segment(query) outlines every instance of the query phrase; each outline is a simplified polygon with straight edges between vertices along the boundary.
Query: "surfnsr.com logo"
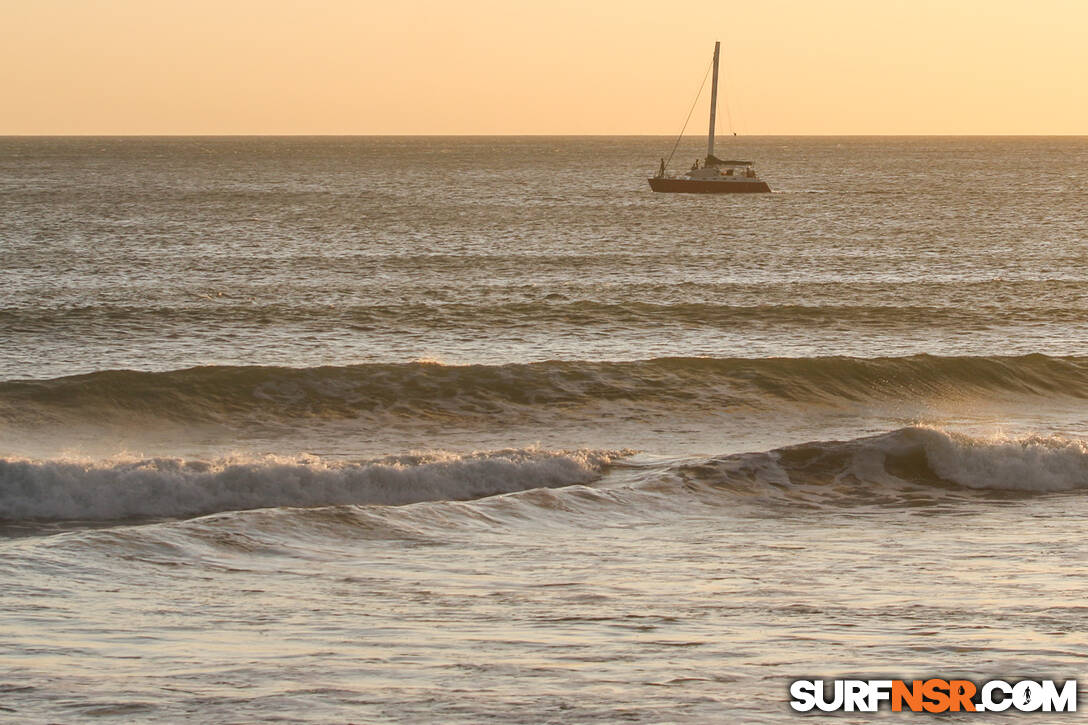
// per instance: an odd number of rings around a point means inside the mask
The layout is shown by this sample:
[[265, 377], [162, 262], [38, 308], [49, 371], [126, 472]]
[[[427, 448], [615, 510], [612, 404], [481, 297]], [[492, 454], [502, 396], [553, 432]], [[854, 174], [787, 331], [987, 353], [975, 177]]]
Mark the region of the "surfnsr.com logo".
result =
[[977, 684], [968, 680], [930, 678], [926, 680], [795, 680], [790, 685], [791, 707], [798, 712], [820, 711], [875, 712], [886, 702], [893, 712], [907, 711], [932, 713], [953, 712], [999, 712], [1011, 709], [1022, 712], [1077, 712], [1077, 680], [1066, 680], [1059, 684], [1052, 680], [1023, 680], [1011, 683], [1003, 680], [992, 680]]

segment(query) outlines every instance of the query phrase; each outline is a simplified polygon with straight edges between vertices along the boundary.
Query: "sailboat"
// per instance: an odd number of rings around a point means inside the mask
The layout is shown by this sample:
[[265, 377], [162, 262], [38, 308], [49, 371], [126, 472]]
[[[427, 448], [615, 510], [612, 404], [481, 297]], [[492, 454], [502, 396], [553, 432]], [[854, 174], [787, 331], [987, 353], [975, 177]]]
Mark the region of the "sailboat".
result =
[[648, 179], [651, 189], [655, 192], [688, 193], [766, 193], [771, 191], [768, 185], [758, 178], [751, 161], [723, 160], [714, 155], [715, 132], [720, 44], [719, 40], [714, 46], [713, 73], [707, 153], [702, 165], [697, 161], [687, 173], [679, 176], [667, 173], [667, 161], [662, 158], [658, 173], [653, 177]]

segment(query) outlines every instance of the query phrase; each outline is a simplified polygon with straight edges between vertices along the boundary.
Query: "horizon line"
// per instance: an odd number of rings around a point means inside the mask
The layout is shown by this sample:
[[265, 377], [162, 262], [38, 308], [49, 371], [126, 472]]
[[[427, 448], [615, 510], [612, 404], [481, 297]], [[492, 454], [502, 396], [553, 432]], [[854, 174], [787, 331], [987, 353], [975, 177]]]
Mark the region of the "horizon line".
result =
[[[326, 137], [437, 138], [446, 137], [453, 138], [508, 137], [514, 138], [535, 137], [561, 137], [578, 138], [601, 137], [631, 137], [675, 138], [675, 134], [651, 133], [434, 133], [345, 133], [323, 132], [310, 133], [300, 132], [223, 132], [117, 133], [0, 133], [0, 138], [183, 138], [203, 137], [216, 138], [239, 137]], [[1068, 132], [1033, 133], [873, 133], [778, 133], [733, 135], [727, 134], [717, 136], [723, 138], [769, 138], [816, 137], [833, 138], [856, 137], [958, 137], [962, 138], [1015, 137], [1035, 138], [1048, 137], [1088, 137], [1088, 131], [1082, 133]], [[696, 139], [702, 137], [692, 134], [689, 138]]]

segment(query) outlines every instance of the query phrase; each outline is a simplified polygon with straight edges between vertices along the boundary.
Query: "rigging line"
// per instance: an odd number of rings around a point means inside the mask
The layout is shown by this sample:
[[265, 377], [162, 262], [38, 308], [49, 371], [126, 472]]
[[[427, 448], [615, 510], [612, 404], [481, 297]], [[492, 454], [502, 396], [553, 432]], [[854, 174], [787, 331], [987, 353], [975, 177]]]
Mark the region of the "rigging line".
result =
[[679, 135], [673, 147], [666, 160], [665, 165], [667, 167], [673, 157], [682, 138], [695, 107], [705, 86], [707, 78], [713, 65], [712, 60], [708, 67], [698, 91]]
[[727, 123], [729, 131], [732, 135], [736, 135], [733, 125], [731, 116], [731, 112], [729, 103], [729, 99], [727, 73], [726, 76], [726, 83], [722, 84], [726, 86], [723, 96], [724, 103], [727, 119]]
[[[730, 132], [733, 136], [737, 136], [737, 130], [734, 128], [729, 100], [729, 89], [731, 86], [731, 79], [729, 71], [729, 65], [727, 62], [723, 76], [723, 80], [725, 87], [724, 100], [728, 126]], [[741, 119], [740, 104], [738, 99], [737, 103], [738, 107], [738, 124]]]

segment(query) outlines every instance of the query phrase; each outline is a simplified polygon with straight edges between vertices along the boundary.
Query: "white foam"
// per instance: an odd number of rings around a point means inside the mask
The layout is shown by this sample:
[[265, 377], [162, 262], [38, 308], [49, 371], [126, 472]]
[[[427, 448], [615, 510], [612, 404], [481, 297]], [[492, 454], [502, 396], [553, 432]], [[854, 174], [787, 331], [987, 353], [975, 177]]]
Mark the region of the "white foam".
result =
[[1088, 442], [1057, 436], [1034, 436], [1016, 437], [998, 435], [988, 438], [978, 438], [932, 429], [918, 429], [910, 431], [920, 437], [931, 469], [940, 477], [970, 488], [1033, 491], [1063, 491], [1088, 488]]
[[597, 478], [603, 466], [626, 452], [517, 449], [465, 455], [435, 454], [354, 463], [326, 462], [316, 459], [281, 459], [198, 461], [167, 458], [89, 462], [62, 460], [41, 461], [0, 458], [0, 520], [117, 520], [136, 517], [186, 517], [214, 512], [283, 506], [303, 507], [342, 504], [397, 505], [430, 500], [460, 500], [536, 488], [588, 483]]

